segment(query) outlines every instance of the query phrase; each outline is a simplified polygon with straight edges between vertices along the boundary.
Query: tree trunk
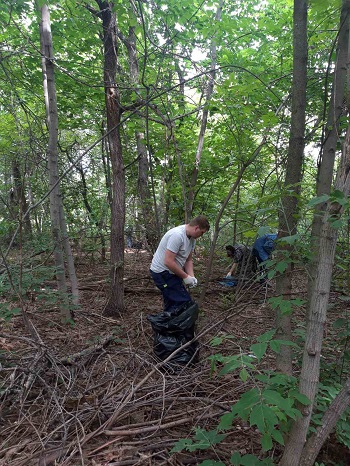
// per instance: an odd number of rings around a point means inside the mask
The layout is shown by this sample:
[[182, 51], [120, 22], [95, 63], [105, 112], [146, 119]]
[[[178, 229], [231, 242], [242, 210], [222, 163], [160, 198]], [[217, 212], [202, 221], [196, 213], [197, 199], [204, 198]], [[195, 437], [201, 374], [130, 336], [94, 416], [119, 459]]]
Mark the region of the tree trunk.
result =
[[[40, 37], [41, 41], [43, 80], [49, 138], [47, 153], [48, 157], [49, 180], [50, 192], [50, 206], [51, 226], [54, 245], [54, 255], [58, 288], [62, 292], [66, 293], [65, 269], [63, 252], [62, 247], [62, 237], [60, 225], [60, 205], [62, 201], [60, 195], [59, 187], [58, 160], [58, 151], [57, 147], [58, 135], [58, 121], [57, 104], [54, 71], [54, 61], [52, 42], [49, 10], [47, 5], [43, 5], [41, 9]], [[66, 317], [70, 317], [69, 311], [65, 310], [64, 313]]]
[[[298, 204], [300, 192], [300, 185], [302, 178], [302, 172], [304, 148], [306, 96], [307, 70], [307, 0], [294, 0], [293, 57], [292, 111], [288, 155], [285, 179], [285, 193], [282, 198], [282, 206], [279, 218], [279, 238], [296, 234], [298, 218]], [[284, 315], [278, 308], [276, 318], [276, 338], [280, 340], [292, 340], [291, 321], [291, 315]], [[290, 299], [292, 287], [291, 282], [292, 264], [288, 263], [285, 273], [276, 276], [276, 295], [282, 296], [286, 299]], [[290, 346], [282, 345], [281, 349], [276, 358], [276, 370], [292, 376], [292, 351]], [[288, 244], [281, 244], [278, 253], [278, 259], [283, 260], [291, 257], [292, 247]]]
[[153, 204], [151, 193], [149, 188], [148, 179], [149, 168], [147, 150], [144, 142], [144, 134], [140, 132], [136, 132], [136, 137], [138, 156], [138, 188], [140, 199], [144, 226], [146, 231], [146, 237], [147, 243], [152, 253], [154, 253], [157, 247], [159, 241], [159, 237], [156, 226], [158, 223], [156, 211], [156, 207]]
[[[193, 206], [195, 195], [195, 190], [197, 182], [200, 162], [204, 144], [204, 138], [206, 130], [209, 111], [209, 104], [213, 94], [215, 77], [216, 75], [215, 69], [217, 60], [216, 53], [217, 48], [215, 34], [211, 46], [210, 55], [211, 53], [211, 70], [209, 74], [209, 78], [206, 91], [205, 101], [201, 124], [197, 148], [196, 153], [195, 164], [193, 169], [189, 188], [187, 210], [185, 213], [185, 221], [186, 223], [192, 218]], [[220, 0], [220, 2], [216, 12], [215, 21], [219, 28], [219, 22], [221, 19], [223, 4], [223, 0]]]
[[64, 211], [63, 203], [61, 203], [59, 207], [60, 223], [60, 227], [62, 235], [62, 239], [66, 257], [67, 261], [67, 269], [70, 280], [72, 298], [73, 302], [76, 306], [79, 305], [79, 290], [77, 277], [75, 268], [74, 259], [68, 235], [65, 216]]
[[104, 81], [107, 122], [108, 142], [112, 168], [112, 189], [110, 258], [111, 262], [110, 279], [110, 295], [107, 303], [104, 309], [104, 315], [116, 317], [124, 312], [124, 236], [125, 214], [125, 180], [124, 165], [120, 135], [120, 129], [121, 111], [119, 90], [116, 81], [116, 76], [118, 65], [118, 53], [116, 29], [116, 16], [113, 2], [96, 0], [100, 10], [97, 15], [102, 18], [103, 32], [104, 62]]
[[[41, 17], [42, 19], [40, 32], [42, 47], [42, 63], [44, 79], [44, 89], [49, 133], [48, 160], [50, 183], [50, 208], [53, 236], [55, 243], [55, 248], [54, 252], [57, 273], [56, 271], [59, 291], [67, 292], [65, 276], [65, 268], [62, 244], [65, 248], [68, 265], [68, 271], [70, 279], [74, 304], [79, 304], [79, 298], [78, 283], [72, 254], [67, 231], [63, 205], [60, 191], [58, 167], [58, 120], [57, 103], [54, 70], [54, 61], [50, 21], [50, 16], [48, 6], [44, 5], [41, 10]], [[70, 312], [68, 306], [62, 306], [62, 313], [65, 318], [70, 318]]]
[[350, 377], [344, 385], [325, 413], [322, 419], [321, 424], [311, 436], [304, 447], [302, 456], [300, 466], [313, 466], [322, 446], [327, 438], [334, 428], [338, 420], [350, 404]]
[[[145, 136], [148, 132], [145, 123], [140, 120], [139, 125], [142, 129], [135, 132], [138, 160], [138, 190], [143, 220], [143, 224], [145, 228], [147, 244], [152, 252], [156, 250], [159, 239], [159, 234], [157, 226], [159, 223], [157, 213], [157, 205], [153, 201], [151, 192], [149, 188], [149, 167], [147, 146], [145, 142]], [[123, 41], [128, 51], [130, 75], [130, 80], [133, 85], [138, 86], [140, 81], [136, 42], [135, 27], [130, 27], [128, 38], [122, 38]], [[147, 108], [147, 116], [148, 114], [148, 106]]]
[[[15, 198], [16, 202], [19, 206], [19, 221], [23, 222], [22, 221], [22, 217], [28, 210], [28, 203], [26, 199], [25, 193], [25, 189], [24, 176], [22, 177], [18, 160], [16, 158], [12, 163], [12, 169], [14, 184]], [[24, 234], [28, 237], [32, 236], [32, 230], [30, 218], [28, 214], [24, 219], [23, 224], [23, 228]]]
[[[320, 204], [314, 215], [312, 231], [313, 247], [313, 262], [308, 286], [309, 302], [307, 320], [306, 337], [299, 388], [300, 392], [308, 397], [311, 403], [310, 405], [301, 409], [303, 416], [294, 423], [280, 463], [281, 466], [299, 466], [310, 422], [319, 379], [321, 350], [323, 338], [323, 331], [326, 319], [335, 249], [337, 237], [337, 230], [333, 228], [330, 219], [340, 214], [340, 208], [334, 203], [328, 202]], [[327, 127], [330, 130], [324, 146], [320, 164], [317, 191], [318, 195], [330, 193], [331, 188], [339, 125], [339, 118], [343, 111], [342, 106], [347, 73], [350, 6], [350, 0], [343, 0], [342, 6], [335, 73]], [[339, 169], [337, 180], [337, 189], [343, 191], [346, 197], [349, 193], [349, 129], [344, 146], [343, 159]]]

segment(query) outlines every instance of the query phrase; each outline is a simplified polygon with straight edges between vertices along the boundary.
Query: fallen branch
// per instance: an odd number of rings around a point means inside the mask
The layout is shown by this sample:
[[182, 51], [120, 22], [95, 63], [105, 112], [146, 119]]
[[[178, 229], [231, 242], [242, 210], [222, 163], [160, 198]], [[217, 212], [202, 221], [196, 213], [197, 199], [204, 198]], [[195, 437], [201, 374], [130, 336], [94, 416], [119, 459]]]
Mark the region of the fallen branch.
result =
[[112, 341], [115, 339], [115, 336], [111, 335], [106, 337], [97, 345], [94, 345], [87, 348], [70, 356], [68, 356], [59, 360], [60, 363], [64, 365], [73, 364], [78, 360], [104, 348], [105, 347]]

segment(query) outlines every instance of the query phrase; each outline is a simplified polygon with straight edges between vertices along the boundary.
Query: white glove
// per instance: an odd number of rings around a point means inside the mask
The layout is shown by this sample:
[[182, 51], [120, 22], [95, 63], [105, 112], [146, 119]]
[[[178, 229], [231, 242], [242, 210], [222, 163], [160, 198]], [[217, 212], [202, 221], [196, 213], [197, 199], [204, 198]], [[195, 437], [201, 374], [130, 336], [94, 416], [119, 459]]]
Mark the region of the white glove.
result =
[[232, 278], [232, 275], [231, 274], [227, 274], [226, 277], [227, 278]]
[[184, 280], [183, 280], [185, 284], [189, 286], [191, 288], [195, 287], [197, 284], [197, 279], [194, 277], [188, 275]]

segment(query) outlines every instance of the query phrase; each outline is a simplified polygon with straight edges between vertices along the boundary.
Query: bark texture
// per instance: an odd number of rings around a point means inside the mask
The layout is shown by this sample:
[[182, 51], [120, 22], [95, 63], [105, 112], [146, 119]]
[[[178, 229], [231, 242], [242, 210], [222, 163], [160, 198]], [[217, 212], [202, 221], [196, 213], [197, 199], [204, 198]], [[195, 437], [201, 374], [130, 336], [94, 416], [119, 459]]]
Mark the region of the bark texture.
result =
[[118, 53], [115, 9], [112, 2], [96, 0], [99, 7], [98, 16], [102, 19], [104, 60], [104, 84], [107, 121], [108, 144], [112, 169], [112, 193], [111, 216], [110, 257], [111, 262], [110, 277], [110, 295], [104, 310], [105, 315], [116, 317], [124, 312], [124, 286], [123, 282], [124, 272], [124, 236], [125, 214], [125, 176], [120, 133], [121, 113], [120, 96], [116, 78], [118, 67]]
[[[54, 58], [49, 9], [47, 5], [43, 5], [41, 9], [41, 19], [40, 30], [42, 61], [43, 79], [49, 138], [47, 153], [48, 159], [50, 194], [50, 212], [53, 238], [54, 242], [54, 252], [58, 289], [62, 292], [67, 293], [63, 245], [66, 251], [72, 293], [75, 304], [78, 304], [79, 298], [78, 286], [73, 257], [68, 237], [62, 199], [60, 189], [58, 163], [58, 116], [56, 90], [54, 68]], [[70, 312], [67, 306], [62, 306], [62, 313], [64, 317], [69, 318]]]
[[308, 440], [303, 451], [303, 454], [300, 462], [300, 466], [313, 466], [320, 451], [320, 450], [328, 436], [331, 433], [341, 416], [350, 404], [350, 377], [344, 385], [342, 389], [333, 401], [324, 415], [321, 422], [321, 426], [318, 427], [316, 431]]
[[[308, 306], [306, 336], [299, 387], [299, 391], [308, 397], [311, 402], [309, 406], [301, 408], [302, 417], [294, 423], [280, 463], [281, 466], [298, 466], [303, 452], [309, 427], [319, 379], [321, 350], [326, 319], [336, 242], [337, 238], [337, 230], [333, 228], [331, 219], [342, 213], [340, 207], [329, 201], [320, 205], [314, 215], [312, 232], [314, 260], [312, 266], [308, 287], [309, 302]], [[329, 194], [331, 190], [337, 139], [338, 141], [339, 117], [344, 113], [343, 105], [347, 72], [349, 31], [350, 0], [343, 0], [342, 6], [335, 73], [327, 127], [329, 131], [323, 150], [321, 159], [317, 189], [317, 195]], [[337, 189], [343, 191], [345, 196], [349, 195], [348, 186], [349, 182], [348, 177], [349, 168], [346, 162], [349, 143], [348, 134], [344, 145], [343, 160], [339, 167]]]
[[[285, 181], [285, 193], [282, 198], [282, 206], [279, 217], [279, 238], [296, 234], [298, 219], [298, 201], [300, 193], [300, 185], [302, 178], [302, 173], [304, 150], [306, 94], [307, 72], [307, 0], [294, 0], [293, 51], [293, 69], [291, 125]], [[276, 338], [280, 340], [292, 340], [291, 321], [291, 315], [283, 315], [279, 309], [276, 316]], [[276, 276], [276, 294], [282, 296], [286, 299], [290, 299], [291, 293], [291, 281], [292, 263], [289, 262], [284, 274]], [[276, 359], [276, 370], [292, 376], [292, 351], [290, 346], [282, 345]], [[290, 259], [292, 252], [292, 246], [283, 243], [278, 252], [278, 256], [280, 260]]]
[[58, 153], [57, 149], [58, 133], [58, 121], [56, 91], [54, 77], [54, 63], [49, 10], [46, 4], [41, 9], [41, 15], [40, 34], [42, 51], [42, 62], [44, 93], [49, 134], [49, 139], [47, 152], [48, 160], [50, 195], [50, 205], [51, 227], [54, 244], [54, 254], [58, 289], [64, 293], [67, 289], [65, 279], [65, 274], [64, 259], [62, 247], [62, 240], [59, 219], [59, 208], [60, 200], [58, 166]]

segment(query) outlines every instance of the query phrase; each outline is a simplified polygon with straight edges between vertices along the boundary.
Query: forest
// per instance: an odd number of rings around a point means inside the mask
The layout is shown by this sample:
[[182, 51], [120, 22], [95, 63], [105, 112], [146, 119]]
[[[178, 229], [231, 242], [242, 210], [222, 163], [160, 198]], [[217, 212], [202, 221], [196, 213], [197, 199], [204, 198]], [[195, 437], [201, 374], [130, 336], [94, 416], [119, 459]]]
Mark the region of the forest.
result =
[[[273, 466], [345, 466], [350, 464], [350, 121], [350, 0], [1, 0], [0, 13], [0, 466], [116, 466], [128, 465]], [[198, 285], [189, 292], [199, 308], [194, 338], [164, 359], [157, 358], [149, 316], [162, 314], [163, 300], [149, 273], [152, 257], [164, 233], [172, 227], [189, 223], [196, 215], [206, 215], [211, 229], [195, 244], [194, 267]], [[260, 283], [259, 276], [238, 278], [233, 287], [223, 281], [232, 263], [226, 255], [226, 245], [242, 244], [251, 247], [256, 239], [267, 233], [277, 233], [276, 248], [266, 264], [268, 283]], [[174, 368], [175, 355], [195, 343], [196, 361]]]

